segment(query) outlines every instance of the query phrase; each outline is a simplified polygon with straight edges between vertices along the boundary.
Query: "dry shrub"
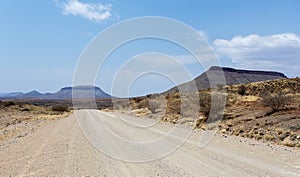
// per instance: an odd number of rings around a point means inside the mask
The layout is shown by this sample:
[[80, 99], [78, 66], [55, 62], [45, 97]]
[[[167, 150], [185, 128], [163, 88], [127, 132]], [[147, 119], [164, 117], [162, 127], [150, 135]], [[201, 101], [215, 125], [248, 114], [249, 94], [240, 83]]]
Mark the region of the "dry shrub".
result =
[[246, 86], [244, 85], [240, 85], [238, 88], [238, 94], [243, 96], [246, 95]]
[[226, 102], [226, 94], [225, 94], [221, 92], [201, 92], [199, 93], [200, 111], [209, 121], [210, 122], [214, 122], [222, 118]]
[[52, 106], [52, 109], [50, 110], [57, 112], [68, 112], [69, 111], [69, 107], [64, 105], [58, 105], [56, 106]]
[[228, 93], [226, 103], [227, 106], [231, 106], [235, 104], [239, 101], [239, 95], [235, 93]]
[[221, 84], [218, 84], [212, 89], [218, 92], [223, 91], [225, 89], [225, 85]]
[[113, 101], [113, 105], [114, 109], [121, 110], [126, 110], [130, 109], [130, 100], [125, 99], [121, 99], [117, 100], [117, 99]]
[[133, 99], [130, 100], [130, 105], [133, 110], [137, 109], [137, 102]]
[[284, 139], [282, 143], [282, 144], [290, 147], [293, 147], [297, 144], [295, 142], [290, 139], [290, 137], [288, 137]]
[[207, 117], [208, 117], [210, 112], [211, 106], [211, 94], [208, 92], [200, 92], [199, 95], [200, 110], [206, 118]]
[[149, 105], [151, 113], [156, 113], [157, 109], [162, 108], [164, 109], [166, 104], [165, 97], [163, 96], [156, 96], [156, 97], [149, 100]]
[[275, 136], [270, 134], [266, 134], [266, 136], [265, 134], [263, 138], [265, 139], [263, 140], [270, 141], [275, 141]]
[[167, 108], [166, 113], [169, 114], [180, 114], [181, 108], [181, 100], [180, 98], [177, 98], [173, 99], [168, 99], [167, 102]]
[[140, 100], [137, 104], [137, 108], [139, 109], [144, 108], [148, 108], [149, 110], [150, 106], [149, 104], [149, 100], [150, 99], [146, 98], [142, 100]]
[[9, 107], [15, 105], [16, 105], [16, 103], [12, 101], [6, 101], [1, 104], [5, 107]]
[[198, 93], [188, 92], [183, 92], [181, 96], [181, 116], [185, 117], [194, 118], [194, 119], [198, 118], [199, 111], [200, 107], [199, 102]]
[[278, 111], [283, 108], [287, 105], [290, 104], [291, 100], [291, 96], [288, 95], [281, 90], [277, 92], [272, 94], [270, 92], [266, 92], [261, 95], [262, 99], [262, 104], [266, 106], [268, 106], [272, 109], [272, 113]]

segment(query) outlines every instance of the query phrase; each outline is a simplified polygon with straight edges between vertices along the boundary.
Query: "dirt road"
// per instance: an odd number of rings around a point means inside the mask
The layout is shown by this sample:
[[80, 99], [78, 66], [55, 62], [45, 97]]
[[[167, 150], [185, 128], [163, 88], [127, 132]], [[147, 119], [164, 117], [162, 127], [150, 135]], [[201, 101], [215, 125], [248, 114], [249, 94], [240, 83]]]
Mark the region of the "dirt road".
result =
[[[21, 176], [54, 176], [159, 176], [300, 176], [300, 150], [260, 143], [250, 140], [234, 137], [224, 137], [220, 135], [215, 135], [210, 143], [203, 148], [198, 147], [199, 138], [203, 132], [194, 130], [188, 140], [174, 151], [167, 154], [162, 158], [158, 158], [183, 140], [182, 134], [189, 132], [188, 128], [180, 127], [170, 136], [170, 132], [174, 129], [174, 125], [161, 123], [155, 124], [154, 120], [141, 120], [141, 118], [128, 117], [124, 122], [112, 113], [89, 110], [81, 110], [67, 118], [56, 121], [39, 128], [33, 133], [17, 140], [13, 143], [0, 147], [0, 176], [16, 175]], [[135, 128], [132, 124], [138, 122]], [[121, 138], [119, 142], [115, 137]], [[141, 128], [142, 125], [149, 128]], [[110, 131], [106, 131], [107, 126]], [[169, 138], [164, 139], [165, 135]], [[110, 138], [111, 134], [115, 136]]]

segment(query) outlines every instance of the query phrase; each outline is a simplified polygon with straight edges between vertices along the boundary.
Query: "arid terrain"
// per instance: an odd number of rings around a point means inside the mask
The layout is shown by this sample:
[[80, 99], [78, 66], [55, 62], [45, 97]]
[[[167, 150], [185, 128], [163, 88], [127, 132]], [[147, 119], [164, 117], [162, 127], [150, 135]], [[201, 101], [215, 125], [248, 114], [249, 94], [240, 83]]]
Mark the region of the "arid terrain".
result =
[[0, 0], [0, 177], [56, 177], [86, 177], [90, 176], [111, 177], [251, 177], [300, 177], [300, 0], [150, 0], [146, 1], [100, 0]]
[[[65, 106], [35, 106], [31, 100], [30, 104], [22, 102], [1, 101], [0, 118], [0, 176], [126, 176], [300, 176], [300, 150], [300, 113], [299, 104], [300, 96], [299, 89], [300, 82], [299, 78], [295, 78], [220, 87], [198, 91], [200, 104], [205, 103], [200, 110], [197, 119], [193, 119], [188, 114], [182, 115], [180, 110], [181, 96], [178, 92], [161, 95], [139, 97], [130, 99], [130, 109], [122, 104], [124, 100], [118, 100], [121, 104], [116, 104], [114, 108], [102, 110], [81, 110], [71, 111]], [[129, 146], [112, 138], [109, 132], [105, 131], [105, 127], [109, 127], [114, 134], [134, 142], [150, 142], [161, 137], [167, 137], [160, 145], [151, 145], [143, 147], [135, 146]], [[210, 101], [211, 94], [217, 94], [218, 98], [227, 100], [223, 114], [218, 111], [208, 116], [207, 111], [211, 112]], [[151, 157], [164, 152], [163, 150], [171, 147], [182, 140], [183, 144], [160, 158], [138, 162], [134, 161], [148, 154]], [[217, 127], [217, 132], [207, 144], [201, 147], [201, 137], [205, 136], [213, 127]], [[143, 128], [132, 126], [128, 123], [140, 123], [153, 126]], [[191, 131], [191, 135], [186, 140], [180, 135], [187, 131]], [[161, 106], [161, 97], [166, 98], [165, 110]], [[176, 135], [170, 135], [170, 131], [176, 127], [178, 131]], [[211, 120], [209, 116], [221, 116], [221, 119]], [[130, 122], [124, 123], [119, 115]], [[274, 99], [278, 104], [273, 105]]]
[[[258, 82], [248, 84], [234, 85], [199, 91], [200, 107], [199, 118], [195, 119], [188, 115], [182, 115], [181, 111], [181, 105], [182, 99], [179, 92], [172, 93], [165, 95], [155, 95], [156, 98], [150, 98], [154, 96], [132, 98], [130, 107], [134, 110], [128, 112], [137, 116], [158, 119], [164, 122], [170, 122], [176, 124], [181, 124], [206, 130], [209, 123], [209, 119], [206, 113], [212, 111], [209, 106], [211, 97], [211, 93], [220, 95], [220, 101], [226, 98], [226, 103], [224, 111], [220, 116], [215, 123], [218, 125], [219, 133], [250, 138], [269, 143], [281, 144], [293, 147], [300, 147], [300, 78], [282, 79], [272, 81]], [[162, 104], [159, 98], [166, 98], [167, 105], [165, 110], [160, 108]]]
[[[71, 112], [64, 112], [65, 107], [62, 107], [63, 110], [59, 110], [60, 106], [52, 107], [37, 106], [30, 104], [23, 103], [19, 103], [12, 101], [0, 101], [0, 140], [2, 143], [5, 139], [8, 142], [12, 141], [12, 142], [16, 139], [21, 138], [25, 136], [34, 132], [37, 128], [41, 126], [62, 118], [67, 117]], [[5, 144], [1, 144], [2, 146]]]

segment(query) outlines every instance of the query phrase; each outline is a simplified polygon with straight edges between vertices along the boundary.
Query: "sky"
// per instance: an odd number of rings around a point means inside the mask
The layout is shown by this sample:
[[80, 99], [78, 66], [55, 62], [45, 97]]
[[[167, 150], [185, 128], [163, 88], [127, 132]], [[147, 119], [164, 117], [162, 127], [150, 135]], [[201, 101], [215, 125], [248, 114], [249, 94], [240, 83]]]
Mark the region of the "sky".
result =
[[[206, 40], [211, 49], [217, 56], [221, 66], [259, 70], [270, 70], [282, 72], [289, 77], [299, 76], [300, 62], [300, 1], [296, 0], [193, 0], [186, 1], [178, 0], [158, 0], [144, 1], [132, 0], [128, 1], [122, 0], [39, 0], [11, 0], [0, 2], [0, 20], [1, 24], [0, 33], [0, 93], [20, 91], [25, 92], [36, 90], [43, 92], [55, 92], [63, 87], [72, 85], [75, 72], [83, 52], [97, 35], [112, 26], [129, 19], [146, 16], [164, 17], [174, 19], [187, 25], [199, 32]], [[112, 93], [113, 81], [116, 72], [125, 64], [133, 59], [140, 62], [132, 62], [121, 75], [125, 77], [129, 76], [128, 70], [148, 66], [150, 61], [153, 66], [167, 66], [166, 73], [159, 75], [151, 73], [137, 77], [135, 81], [127, 90], [130, 95], [141, 95], [163, 91], [175, 85], [174, 81], [166, 76], [176, 71], [176, 77], [180, 78], [176, 83], [181, 83], [187, 81], [176, 68], [161, 64], [173, 57], [178, 58], [193, 79], [206, 70], [199, 64], [192, 62], [188, 52], [168, 41], [156, 39], [144, 39], [129, 42], [125, 45], [120, 47], [106, 59], [105, 63], [100, 68], [95, 83], [108, 93]], [[122, 31], [115, 36], [121, 35]], [[166, 55], [156, 55], [161, 53]]]

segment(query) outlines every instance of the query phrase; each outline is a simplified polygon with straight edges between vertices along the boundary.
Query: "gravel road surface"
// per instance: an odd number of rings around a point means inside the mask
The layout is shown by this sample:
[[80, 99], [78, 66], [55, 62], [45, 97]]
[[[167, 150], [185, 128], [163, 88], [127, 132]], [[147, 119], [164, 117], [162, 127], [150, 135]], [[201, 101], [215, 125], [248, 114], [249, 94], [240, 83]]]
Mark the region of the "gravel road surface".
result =
[[[118, 116], [114, 113], [94, 110], [80, 110], [68, 117], [40, 127], [33, 133], [0, 146], [0, 176], [84, 176], [300, 176], [300, 150], [298, 149], [263, 143], [237, 137], [214, 135], [210, 143], [203, 148], [199, 148], [199, 140], [203, 132], [199, 130], [191, 130], [186, 127], [177, 126], [166, 123], [158, 123], [153, 120], [124, 116]], [[187, 140], [184, 138], [191, 133]]]

